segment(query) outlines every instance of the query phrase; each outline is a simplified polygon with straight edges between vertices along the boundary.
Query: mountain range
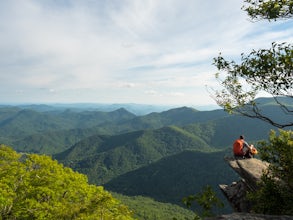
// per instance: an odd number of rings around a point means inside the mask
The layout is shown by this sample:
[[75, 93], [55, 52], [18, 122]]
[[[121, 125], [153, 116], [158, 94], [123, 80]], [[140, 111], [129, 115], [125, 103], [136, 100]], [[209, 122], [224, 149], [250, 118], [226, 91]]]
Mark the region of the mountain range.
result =
[[[235, 175], [224, 162], [223, 157], [231, 155], [231, 146], [234, 140], [240, 135], [245, 135], [247, 141], [256, 145], [258, 140], [267, 139], [270, 130], [275, 128], [263, 121], [236, 115], [231, 115], [220, 109], [208, 111], [200, 111], [187, 107], [182, 107], [141, 115], [137, 115], [124, 108], [119, 108], [112, 111], [102, 111], [96, 110], [91, 107], [82, 109], [57, 107], [44, 105], [9, 106], [3, 105], [0, 108], [0, 142], [11, 146], [19, 152], [30, 152], [42, 154], [48, 154], [65, 165], [88, 176], [90, 183], [102, 185], [110, 191], [129, 196], [146, 196], [161, 202], [182, 205], [181, 199], [185, 196], [197, 193], [206, 185], [211, 185], [221, 197], [221, 193], [216, 189], [219, 182], [230, 182], [235, 180]], [[271, 117], [281, 120], [291, 120], [290, 115], [284, 115], [270, 99], [258, 99], [263, 111]]]

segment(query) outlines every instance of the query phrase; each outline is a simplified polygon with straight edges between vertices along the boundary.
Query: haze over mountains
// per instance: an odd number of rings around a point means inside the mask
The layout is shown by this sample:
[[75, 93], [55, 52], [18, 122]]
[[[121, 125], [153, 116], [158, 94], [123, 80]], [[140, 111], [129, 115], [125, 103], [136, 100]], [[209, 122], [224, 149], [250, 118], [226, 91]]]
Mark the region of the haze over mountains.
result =
[[[208, 111], [199, 111], [192, 108], [182, 107], [141, 115], [137, 115], [124, 108], [108, 111], [96, 110], [92, 108], [60, 107], [44, 105], [18, 106], [9, 106], [1, 105], [0, 110], [0, 142], [10, 146], [21, 152], [31, 152], [51, 155], [66, 166], [70, 166], [75, 170], [88, 175], [89, 181], [99, 185], [104, 185], [107, 190], [130, 196], [142, 195], [153, 198], [159, 201], [182, 205], [181, 200], [184, 196], [197, 193], [206, 185], [211, 185], [216, 189], [219, 182], [230, 182], [235, 180], [235, 175], [222, 160], [225, 155], [231, 155], [231, 144], [240, 134], [244, 134], [248, 142], [256, 144], [258, 140], [267, 139], [269, 131], [274, 128], [268, 124], [259, 120], [228, 114], [220, 109]], [[270, 99], [261, 99], [263, 110], [272, 117], [282, 120], [289, 120], [289, 116], [284, 115], [272, 104]]]
[[[43, 112], [52, 111], [63, 111], [67, 109], [71, 109], [73, 111], [79, 112], [87, 110], [90, 111], [100, 111], [107, 112], [114, 111], [120, 108], [123, 108], [132, 113], [138, 116], [147, 114], [155, 112], [160, 112], [175, 108], [182, 107], [179, 105], [156, 105], [144, 104], [128, 103], [112, 104], [90, 103], [59, 103], [53, 104], [55, 103], [49, 104], [19, 104], [0, 104], [0, 106], [17, 106], [23, 109], [30, 109]], [[201, 106], [193, 106], [191, 107], [200, 110], [206, 111], [210, 110], [219, 109], [219, 106], [215, 105], [203, 105]]]

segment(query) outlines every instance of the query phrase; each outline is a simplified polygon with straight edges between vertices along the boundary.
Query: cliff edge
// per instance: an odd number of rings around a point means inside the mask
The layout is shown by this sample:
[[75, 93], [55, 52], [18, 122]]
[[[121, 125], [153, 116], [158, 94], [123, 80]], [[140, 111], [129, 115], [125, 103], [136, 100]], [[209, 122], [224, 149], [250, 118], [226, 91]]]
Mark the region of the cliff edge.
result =
[[221, 184], [219, 186], [221, 190], [233, 208], [235, 212], [231, 214], [210, 218], [205, 218], [212, 220], [237, 220], [241, 219], [254, 220], [292, 220], [293, 216], [277, 216], [257, 214], [250, 213], [251, 209], [251, 204], [246, 200], [246, 196], [247, 192], [252, 192], [257, 190], [257, 184], [261, 179], [263, 172], [268, 168], [269, 164], [266, 162], [253, 158], [249, 159], [245, 159], [225, 158], [225, 160], [233, 170], [237, 172], [241, 178], [236, 182], [234, 182], [229, 185]]
[[236, 182], [231, 183], [233, 184], [227, 185], [223, 184], [219, 185], [220, 188], [231, 205], [236, 212], [250, 212], [251, 208], [251, 204], [245, 199], [246, 193], [249, 191], [255, 191], [257, 188], [257, 184], [261, 179], [262, 173], [267, 169], [269, 164], [258, 159], [253, 158], [249, 159], [243, 159], [225, 158], [225, 159], [231, 168], [238, 173], [241, 179]]

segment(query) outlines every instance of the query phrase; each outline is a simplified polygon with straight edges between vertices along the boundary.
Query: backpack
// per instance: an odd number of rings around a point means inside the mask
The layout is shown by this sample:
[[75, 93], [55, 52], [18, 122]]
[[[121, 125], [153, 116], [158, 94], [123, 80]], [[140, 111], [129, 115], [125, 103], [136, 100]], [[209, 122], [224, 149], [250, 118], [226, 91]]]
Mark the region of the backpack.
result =
[[243, 141], [240, 139], [238, 139], [234, 142], [233, 147], [233, 153], [236, 155], [243, 155], [242, 149], [243, 147]]

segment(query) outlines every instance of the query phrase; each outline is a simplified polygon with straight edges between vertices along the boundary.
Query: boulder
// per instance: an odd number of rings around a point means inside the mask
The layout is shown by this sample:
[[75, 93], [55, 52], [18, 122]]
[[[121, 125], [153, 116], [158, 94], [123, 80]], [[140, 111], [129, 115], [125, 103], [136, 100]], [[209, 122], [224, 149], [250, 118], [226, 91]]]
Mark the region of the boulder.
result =
[[251, 208], [250, 204], [245, 198], [247, 191], [247, 184], [242, 180], [237, 181], [239, 182], [233, 182], [232, 184], [228, 185], [221, 184], [219, 186], [221, 190], [222, 191], [232, 207], [234, 211], [241, 212], [249, 212]]
[[239, 180], [228, 185], [223, 184], [219, 185], [221, 190], [235, 211], [234, 213], [217, 216], [218, 217], [204, 218], [207, 220], [293, 220], [293, 216], [289, 216], [285, 215], [279, 216], [250, 213], [251, 209], [251, 204], [246, 200], [246, 196], [247, 192], [252, 192], [258, 189], [258, 183], [261, 179], [263, 172], [268, 168], [269, 164], [266, 162], [253, 158], [249, 159], [235, 158], [225, 158], [230, 167], [239, 174], [240, 178]]
[[268, 163], [255, 158], [245, 159], [241, 159], [225, 158], [225, 159], [233, 170], [234, 170], [238, 173], [241, 178], [245, 180], [248, 185], [252, 190], [256, 190], [257, 188], [257, 182], [259, 182], [263, 173], [268, 167]]
[[246, 200], [246, 195], [248, 191], [252, 192], [257, 189], [257, 184], [261, 179], [263, 172], [267, 169], [269, 164], [258, 159], [253, 158], [245, 159], [225, 158], [225, 159], [231, 168], [238, 173], [241, 178], [236, 182], [231, 183], [233, 184], [227, 185], [223, 184], [219, 185], [221, 190], [231, 205], [236, 212], [250, 212], [251, 208], [251, 204]]

